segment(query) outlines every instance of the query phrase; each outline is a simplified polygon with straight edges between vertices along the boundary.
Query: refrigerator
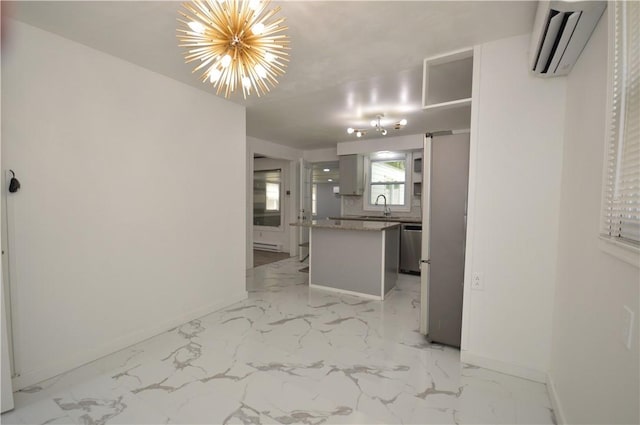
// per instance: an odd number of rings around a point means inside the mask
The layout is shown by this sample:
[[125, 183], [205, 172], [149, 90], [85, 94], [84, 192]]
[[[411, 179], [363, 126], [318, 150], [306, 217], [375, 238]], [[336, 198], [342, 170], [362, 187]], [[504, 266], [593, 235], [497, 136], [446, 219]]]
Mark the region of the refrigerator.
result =
[[441, 132], [426, 138], [424, 156], [430, 159], [424, 173], [428, 173], [428, 186], [425, 190], [424, 198], [423, 227], [429, 227], [422, 245], [427, 257], [422, 259], [423, 266], [422, 271], [423, 275], [422, 291], [427, 293], [422, 295], [424, 323], [422, 327], [430, 341], [460, 348], [461, 337], [466, 230], [469, 165], [469, 133], [452, 134], [452, 132]]

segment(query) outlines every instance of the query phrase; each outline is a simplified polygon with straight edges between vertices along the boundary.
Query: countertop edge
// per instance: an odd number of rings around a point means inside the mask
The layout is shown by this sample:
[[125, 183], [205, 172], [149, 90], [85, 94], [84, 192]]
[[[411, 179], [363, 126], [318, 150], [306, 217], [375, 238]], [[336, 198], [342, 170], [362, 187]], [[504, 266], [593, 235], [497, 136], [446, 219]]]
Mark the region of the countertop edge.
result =
[[[322, 220], [318, 222], [312, 221], [290, 223], [290, 226], [304, 227], [325, 229], [342, 230], [346, 230], [376, 232], [380, 232], [401, 226], [401, 222], [389, 222], [361, 220]], [[369, 228], [361, 225], [351, 224], [354, 223], [374, 223], [379, 225], [379, 227]], [[343, 221], [347, 223], [336, 224], [335, 221]]]

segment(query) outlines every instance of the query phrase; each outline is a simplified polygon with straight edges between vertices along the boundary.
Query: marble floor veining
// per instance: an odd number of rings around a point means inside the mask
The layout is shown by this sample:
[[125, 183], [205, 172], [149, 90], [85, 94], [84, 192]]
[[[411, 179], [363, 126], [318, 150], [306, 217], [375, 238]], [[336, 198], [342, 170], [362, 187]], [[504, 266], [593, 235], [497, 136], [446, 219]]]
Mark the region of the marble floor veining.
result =
[[428, 343], [417, 331], [419, 308], [419, 281], [412, 277], [404, 277], [384, 302], [365, 300], [350, 296], [310, 289], [306, 283], [308, 274], [298, 272], [299, 262], [293, 258], [252, 269], [247, 276], [248, 299], [181, 326], [65, 374], [17, 392], [15, 410], [2, 415], [0, 422], [10, 424], [328, 424], [551, 424], [555, 422], [546, 387], [542, 384], [462, 364], [458, 350]]

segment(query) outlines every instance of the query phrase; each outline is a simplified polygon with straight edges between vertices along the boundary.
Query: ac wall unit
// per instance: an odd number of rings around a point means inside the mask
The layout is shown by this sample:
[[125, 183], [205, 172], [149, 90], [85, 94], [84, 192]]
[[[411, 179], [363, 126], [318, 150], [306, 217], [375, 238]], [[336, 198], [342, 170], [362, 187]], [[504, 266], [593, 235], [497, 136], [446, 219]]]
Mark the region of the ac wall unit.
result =
[[533, 73], [542, 77], [549, 77], [566, 75], [570, 72], [590, 37], [606, 7], [606, 1], [540, 1], [538, 7], [531, 43], [530, 58], [530, 68]]

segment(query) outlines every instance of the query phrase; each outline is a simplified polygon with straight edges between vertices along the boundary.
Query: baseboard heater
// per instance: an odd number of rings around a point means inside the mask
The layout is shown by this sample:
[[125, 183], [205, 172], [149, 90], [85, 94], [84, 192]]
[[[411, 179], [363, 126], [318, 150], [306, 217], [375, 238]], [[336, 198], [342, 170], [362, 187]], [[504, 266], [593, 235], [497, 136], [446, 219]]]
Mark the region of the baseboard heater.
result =
[[265, 251], [278, 252], [282, 252], [282, 244], [280, 243], [254, 242], [253, 245], [253, 249], [258, 250]]

